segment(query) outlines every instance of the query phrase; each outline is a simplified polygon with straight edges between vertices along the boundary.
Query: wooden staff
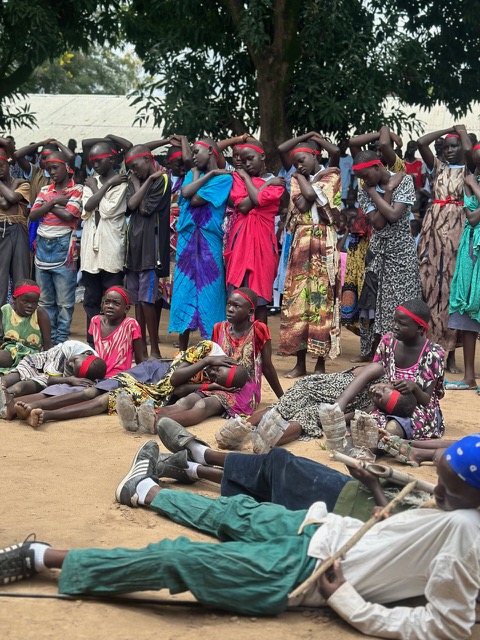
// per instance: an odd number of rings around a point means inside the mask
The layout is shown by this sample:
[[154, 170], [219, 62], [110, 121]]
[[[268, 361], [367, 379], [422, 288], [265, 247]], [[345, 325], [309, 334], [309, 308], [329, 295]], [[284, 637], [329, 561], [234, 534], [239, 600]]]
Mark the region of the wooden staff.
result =
[[385, 465], [370, 463], [351, 457], [335, 451], [330, 456], [335, 460], [341, 462], [351, 467], [364, 469], [379, 477], [388, 479], [393, 483], [403, 486], [415, 480], [417, 481], [416, 489], [422, 491], [433, 493], [435, 485], [426, 481], [421, 480], [410, 474], [396, 470], [389, 466]]
[[387, 514], [407, 495], [416, 487], [416, 479], [404, 487], [401, 492], [385, 506], [369, 519], [333, 556], [326, 560], [313, 572], [311, 576], [295, 589], [289, 596], [289, 604], [293, 606], [293, 600], [297, 598], [307, 591], [316, 581], [321, 576], [332, 566], [335, 561], [343, 557], [365, 534], [370, 529], [381, 519]]

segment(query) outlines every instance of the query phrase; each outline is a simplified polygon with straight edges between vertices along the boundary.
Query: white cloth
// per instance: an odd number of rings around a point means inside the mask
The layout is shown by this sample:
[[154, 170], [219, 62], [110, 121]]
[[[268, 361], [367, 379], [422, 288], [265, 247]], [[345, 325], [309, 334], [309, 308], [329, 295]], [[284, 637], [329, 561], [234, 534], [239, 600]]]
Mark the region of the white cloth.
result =
[[[477, 509], [446, 512], [435, 509], [414, 509], [393, 516], [377, 524], [349, 551], [341, 562], [341, 567], [347, 582], [330, 597], [328, 603], [338, 614], [363, 633], [384, 638], [398, 638], [402, 640], [459, 640], [470, 637], [472, 627], [475, 622], [475, 605], [480, 586], [480, 513]], [[329, 514], [325, 517], [325, 504], [316, 502], [308, 511], [305, 521], [319, 521], [323, 523], [311, 539], [308, 551], [309, 556], [323, 559], [331, 556], [364, 524], [356, 519]], [[428, 601], [426, 606], [386, 608], [381, 604], [424, 595]], [[298, 603], [316, 606], [324, 602], [314, 586]]]
[[[85, 206], [89, 198], [93, 195], [92, 191], [88, 186], [84, 186], [82, 202], [83, 206], [82, 220], [84, 221], [80, 254], [82, 270], [94, 274], [102, 270], [112, 273], [117, 273], [123, 270], [125, 259], [125, 241], [126, 223], [125, 219], [127, 182], [108, 189], [98, 206], [100, 217], [98, 228], [95, 223], [95, 211], [86, 211]], [[102, 185], [98, 175], [94, 175], [99, 189]]]

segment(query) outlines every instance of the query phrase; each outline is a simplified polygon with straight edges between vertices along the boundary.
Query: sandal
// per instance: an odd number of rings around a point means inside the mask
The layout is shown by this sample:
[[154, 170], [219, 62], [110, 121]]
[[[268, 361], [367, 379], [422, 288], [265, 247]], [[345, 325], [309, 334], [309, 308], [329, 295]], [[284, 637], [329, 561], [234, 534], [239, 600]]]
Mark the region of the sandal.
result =
[[[382, 450], [404, 464], [414, 467], [419, 467], [418, 463], [409, 459], [409, 457], [412, 447], [409, 442], [397, 436], [391, 435], [390, 434], [388, 442], [383, 437], [378, 443], [378, 448]], [[406, 453], [402, 453], [401, 449], [403, 445], [406, 449]]]

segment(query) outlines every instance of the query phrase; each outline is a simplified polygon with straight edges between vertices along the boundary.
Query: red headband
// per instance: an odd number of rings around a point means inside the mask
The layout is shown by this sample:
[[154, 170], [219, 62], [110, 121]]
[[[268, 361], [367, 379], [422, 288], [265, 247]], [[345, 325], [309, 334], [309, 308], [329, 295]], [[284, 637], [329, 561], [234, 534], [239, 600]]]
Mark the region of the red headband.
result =
[[473, 148], [473, 151], [476, 151], [474, 150], [480, 149], [480, 144], [476, 144]]
[[129, 305], [130, 301], [128, 296], [125, 291], [123, 291], [120, 287], [114, 286], [111, 287], [105, 291], [105, 296], [110, 292], [116, 292], [121, 295], [124, 299], [127, 305]]
[[169, 161], [174, 159], [178, 157], [182, 157], [183, 156], [182, 151], [178, 151], [173, 153], [168, 157], [168, 159]]
[[93, 156], [91, 156], [89, 157], [89, 161], [92, 162], [97, 159], [110, 158], [113, 154], [113, 152], [109, 153], [98, 154]]
[[252, 309], [255, 309], [255, 306], [253, 302], [249, 296], [240, 290], [238, 289], [236, 289], [231, 293], [235, 293], [240, 295], [245, 299], [251, 304]]
[[382, 165], [381, 161], [378, 159], [374, 159], [376, 160], [373, 160], [357, 164], [352, 167], [353, 171], [357, 171], [371, 167], [377, 165]]
[[297, 153], [303, 152], [313, 154], [317, 154], [318, 152], [313, 149], [306, 147], [298, 147], [289, 152], [290, 157], [291, 157]]
[[451, 133], [450, 133], [445, 136], [445, 140], [447, 138], [455, 138], [460, 139], [460, 135]]
[[400, 392], [397, 391], [397, 390], [393, 390], [391, 395], [386, 405], [385, 409], [386, 413], [392, 415], [393, 410], [394, 410], [398, 400], [400, 396]]
[[245, 143], [241, 145], [236, 145], [241, 149], [246, 148], [250, 148], [256, 151], [261, 154], [265, 153], [264, 149], [261, 148], [253, 144], [247, 143]]
[[49, 155], [53, 153], [53, 150], [48, 150], [42, 149], [41, 155]]
[[50, 158], [46, 160], [45, 159], [45, 163], [58, 163], [63, 164], [66, 166], [69, 164], [65, 161], [58, 158]]
[[213, 148], [213, 146], [206, 143], [202, 141], [196, 141], [193, 146], [198, 145], [202, 146], [208, 149], [212, 148], [212, 151], [218, 160], [219, 157], [219, 153]]
[[13, 292], [13, 297], [19, 297], [19, 296], [24, 294], [31, 293], [31, 292], [40, 294], [40, 287], [37, 285], [31, 285], [25, 284], [16, 288]]
[[238, 365], [233, 365], [230, 369], [225, 383], [225, 387], [227, 387], [227, 388], [232, 386], [233, 379]]
[[97, 359], [97, 356], [91, 355], [84, 360], [80, 366], [79, 371], [79, 377], [81, 378], [85, 378], [89, 367], [92, 362]]
[[132, 161], [134, 159], [140, 157], [150, 157], [153, 164], [154, 160], [154, 157], [152, 153], [145, 151], [147, 152], [143, 152], [132, 155], [125, 159], [125, 162], [128, 163]]
[[427, 330], [428, 326], [428, 323], [421, 318], [404, 307], [400, 305], [397, 308], [397, 310], [412, 318], [413, 320], [423, 328], [423, 334], [425, 334]]

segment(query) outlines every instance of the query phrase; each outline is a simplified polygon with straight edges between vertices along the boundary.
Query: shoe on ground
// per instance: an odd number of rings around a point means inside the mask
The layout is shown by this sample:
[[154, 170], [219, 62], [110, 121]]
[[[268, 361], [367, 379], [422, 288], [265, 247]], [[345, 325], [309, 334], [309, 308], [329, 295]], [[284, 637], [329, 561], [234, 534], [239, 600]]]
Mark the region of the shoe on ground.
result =
[[173, 419], [166, 417], [162, 417], [157, 423], [157, 430], [159, 438], [167, 449], [173, 453], [176, 453], [185, 449], [186, 445], [190, 442], [194, 440], [208, 447], [211, 446], [199, 439], [194, 435]]
[[138, 507], [138, 496], [136, 489], [139, 483], [143, 480], [150, 477], [156, 480], [155, 471], [159, 454], [159, 446], [154, 440], [150, 440], [140, 447], [135, 456], [128, 472], [117, 487], [115, 494], [116, 502], [129, 506]]
[[30, 534], [23, 543], [15, 544], [0, 550], [0, 584], [5, 585], [27, 578], [31, 577], [37, 573], [34, 562], [34, 552], [31, 548], [32, 543], [36, 541], [35, 534]]
[[189, 477], [187, 473], [188, 465], [188, 453], [185, 449], [175, 453], [166, 455], [162, 454], [158, 457], [155, 474], [158, 478], [169, 478], [185, 484], [191, 484], [197, 481]]

